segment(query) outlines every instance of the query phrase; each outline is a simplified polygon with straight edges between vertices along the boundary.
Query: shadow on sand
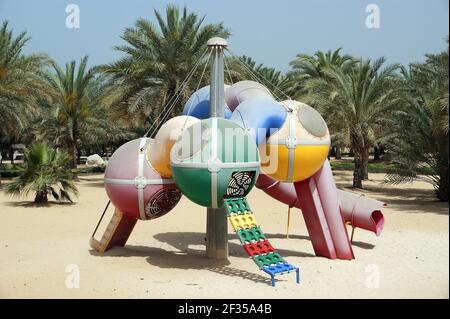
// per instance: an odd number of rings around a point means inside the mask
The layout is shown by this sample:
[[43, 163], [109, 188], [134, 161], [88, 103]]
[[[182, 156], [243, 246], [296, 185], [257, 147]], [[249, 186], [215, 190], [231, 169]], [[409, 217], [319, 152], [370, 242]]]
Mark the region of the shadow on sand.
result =
[[[394, 187], [381, 183], [378, 185], [365, 185], [362, 191], [367, 197], [376, 199], [385, 203], [390, 207], [395, 207], [395, 210], [404, 213], [432, 213], [440, 215], [448, 215], [449, 213], [448, 202], [442, 202], [437, 199], [434, 190], [430, 189], [406, 187], [402, 188], [400, 184]], [[355, 192], [355, 190], [350, 187], [345, 187], [347, 184], [337, 182], [337, 186], [341, 189], [350, 192]]]
[[104, 188], [104, 176], [103, 174], [99, 174], [97, 175], [91, 175], [85, 176], [79, 175], [78, 177], [78, 181], [83, 183], [83, 186], [88, 187], [93, 187]]
[[134, 257], [136, 256], [146, 258], [146, 261], [151, 265], [167, 269], [180, 269], [187, 270], [191, 269], [200, 270], [206, 270], [227, 276], [241, 278], [263, 283], [270, 283], [270, 278], [254, 273], [228, 266], [231, 264], [227, 259], [225, 261], [209, 259], [205, 257], [204, 251], [190, 249], [189, 252], [185, 252], [171, 251], [160, 248], [129, 245], [125, 247], [116, 247], [104, 253], [99, 253], [93, 250], [90, 250], [91, 255], [105, 257]]
[[[160, 247], [154, 247], [131, 245], [127, 245], [124, 247], [116, 247], [104, 253], [99, 253], [90, 249], [90, 254], [94, 256], [107, 257], [143, 257], [151, 265], [162, 268], [191, 269], [206, 270], [227, 276], [236, 277], [266, 284], [270, 283], [270, 278], [262, 275], [244, 270], [231, 267], [229, 260], [223, 261], [205, 258], [205, 234], [193, 232], [170, 232], [157, 234], [153, 237], [162, 243]], [[229, 241], [229, 255], [234, 257], [250, 259], [240, 244]], [[280, 254], [285, 257], [293, 256], [298, 257], [316, 257], [315, 255], [308, 253], [284, 249], [276, 249]], [[267, 234], [268, 240], [277, 238], [284, 239], [286, 235], [280, 234]], [[309, 240], [309, 236], [291, 235], [289, 239]], [[174, 249], [167, 249], [160, 248], [167, 244]], [[237, 240], [233, 235], [229, 235], [229, 240]], [[256, 267], [254, 272], [258, 271]]]
[[358, 241], [353, 241], [352, 244], [352, 246], [354, 246], [364, 249], [368, 250], [371, 249], [375, 248], [375, 245], [369, 243]]
[[43, 207], [62, 206], [70, 206], [78, 204], [75, 202], [66, 202], [50, 201], [46, 203], [36, 203], [32, 201], [26, 200], [28, 201], [24, 201], [4, 202], [5, 205], [11, 207], [17, 207], [34, 208]]

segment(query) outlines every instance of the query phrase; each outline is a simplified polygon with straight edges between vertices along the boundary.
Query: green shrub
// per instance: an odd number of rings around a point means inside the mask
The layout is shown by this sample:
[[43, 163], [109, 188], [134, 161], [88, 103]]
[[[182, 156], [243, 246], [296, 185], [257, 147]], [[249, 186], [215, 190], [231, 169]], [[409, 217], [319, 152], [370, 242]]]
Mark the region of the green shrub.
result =
[[6, 186], [6, 192], [12, 195], [21, 196], [25, 196], [31, 192], [35, 194], [34, 202], [39, 203], [46, 203], [48, 200], [48, 195], [51, 194], [55, 199], [72, 201], [70, 194], [78, 195], [78, 191], [73, 181], [75, 177], [68, 167], [70, 162], [69, 156], [64, 152], [51, 149], [45, 144], [37, 143], [30, 146], [25, 153], [24, 161], [25, 165], [19, 176]]

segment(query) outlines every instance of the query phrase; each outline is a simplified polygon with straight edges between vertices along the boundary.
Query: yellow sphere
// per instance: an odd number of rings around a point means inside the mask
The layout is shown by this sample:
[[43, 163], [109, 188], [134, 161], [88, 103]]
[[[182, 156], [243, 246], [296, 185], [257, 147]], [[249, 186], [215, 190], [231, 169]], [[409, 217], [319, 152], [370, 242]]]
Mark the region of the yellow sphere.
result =
[[296, 101], [283, 101], [282, 103], [288, 110], [285, 122], [281, 128], [269, 137], [265, 143], [260, 144], [259, 148], [261, 160], [261, 168], [262, 172], [277, 180], [285, 182], [295, 182], [307, 179], [317, 172], [323, 164], [327, 157], [330, 145], [330, 136], [326, 123], [320, 114], [311, 107], [303, 103]]
[[146, 153], [146, 159], [149, 165], [153, 167], [162, 177], [168, 178], [172, 178], [172, 170], [170, 164], [170, 152], [174, 143], [178, 140], [184, 129], [195, 123], [201, 122], [200, 120], [191, 116], [183, 116], [174, 117], [164, 123], [158, 131], [152, 144], [151, 151]]

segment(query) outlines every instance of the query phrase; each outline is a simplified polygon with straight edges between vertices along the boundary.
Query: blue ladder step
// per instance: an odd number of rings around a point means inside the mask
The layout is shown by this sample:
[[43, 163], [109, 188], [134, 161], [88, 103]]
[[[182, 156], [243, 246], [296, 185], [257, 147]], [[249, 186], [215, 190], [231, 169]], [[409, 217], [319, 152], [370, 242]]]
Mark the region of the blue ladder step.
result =
[[300, 283], [300, 279], [299, 268], [294, 266], [287, 263], [280, 263], [275, 265], [267, 266], [262, 267], [262, 270], [271, 276], [271, 285], [275, 287], [275, 275], [283, 274], [286, 273], [290, 273], [291, 271], [295, 271], [296, 273], [296, 281], [298, 285]]

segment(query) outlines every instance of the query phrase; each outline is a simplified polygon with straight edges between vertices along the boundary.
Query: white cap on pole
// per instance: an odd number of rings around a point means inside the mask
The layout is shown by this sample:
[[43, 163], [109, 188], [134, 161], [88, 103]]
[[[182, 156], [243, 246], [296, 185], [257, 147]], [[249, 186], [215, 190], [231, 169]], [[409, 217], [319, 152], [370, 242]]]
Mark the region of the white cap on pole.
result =
[[207, 46], [209, 47], [214, 46], [218, 46], [227, 47], [228, 45], [227, 41], [225, 39], [218, 37], [213, 37], [207, 41]]

